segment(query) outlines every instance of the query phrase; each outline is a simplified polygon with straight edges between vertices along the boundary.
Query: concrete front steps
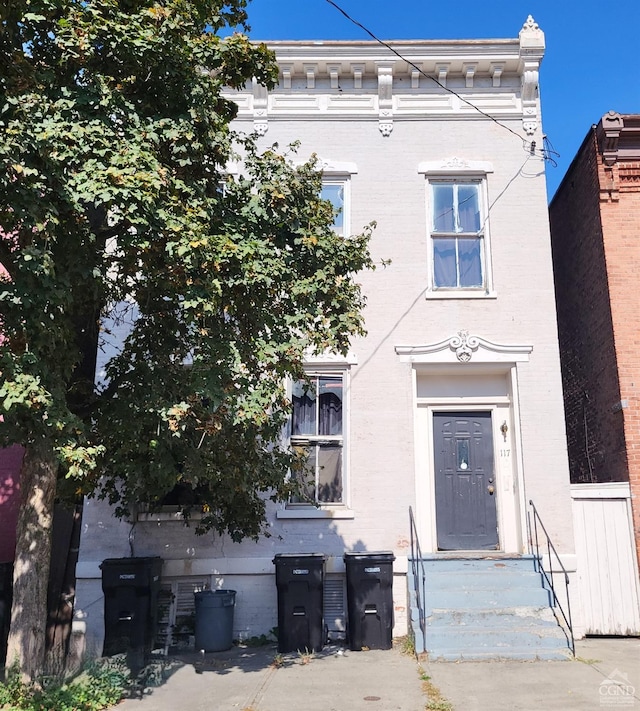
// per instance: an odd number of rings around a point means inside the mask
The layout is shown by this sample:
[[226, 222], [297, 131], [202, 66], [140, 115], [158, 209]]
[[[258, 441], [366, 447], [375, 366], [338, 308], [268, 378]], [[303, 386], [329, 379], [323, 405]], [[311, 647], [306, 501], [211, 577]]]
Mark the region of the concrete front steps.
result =
[[530, 660], [534, 659], [557, 660], [571, 658], [568, 641], [553, 612], [551, 594], [543, 585], [541, 575], [534, 569], [534, 560], [532, 556], [508, 557], [497, 554], [481, 557], [444, 555], [427, 556], [422, 562], [425, 572], [425, 595], [426, 639], [422, 639], [411, 564], [408, 579], [411, 608], [411, 624], [417, 652], [427, 652], [431, 660], [455, 661], [462, 660], [511, 659]]

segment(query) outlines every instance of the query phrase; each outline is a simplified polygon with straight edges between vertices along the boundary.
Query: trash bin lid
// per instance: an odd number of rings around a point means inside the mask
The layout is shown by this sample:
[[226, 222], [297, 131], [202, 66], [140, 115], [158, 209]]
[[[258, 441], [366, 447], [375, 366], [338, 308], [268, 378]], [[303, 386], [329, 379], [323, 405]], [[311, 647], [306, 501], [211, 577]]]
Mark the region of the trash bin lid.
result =
[[162, 565], [162, 558], [159, 556], [149, 556], [147, 557], [133, 557], [111, 558], [105, 559], [100, 563], [99, 567], [101, 570], [107, 567], [118, 567], [122, 566], [127, 567], [137, 567], [141, 569], [160, 566]]
[[196, 612], [200, 607], [205, 608], [224, 607], [235, 606], [236, 590], [224, 589], [220, 589], [210, 590], [194, 591], [194, 600], [196, 607]]
[[353, 552], [345, 552], [344, 557], [345, 562], [361, 560], [364, 561], [369, 561], [369, 560], [378, 562], [389, 561], [393, 562], [395, 560], [395, 556], [392, 551], [362, 552], [355, 551]]
[[324, 558], [326, 557], [324, 553], [279, 553], [275, 555], [275, 559], [285, 558], [283, 559], [292, 558], [299, 558], [303, 557], [312, 558]]
[[294, 554], [284, 553], [276, 554], [273, 560], [273, 564], [294, 564], [298, 561], [312, 561], [317, 564], [326, 561], [326, 556], [322, 553]]
[[121, 586], [132, 587], [147, 587], [152, 584], [158, 586], [163, 563], [162, 557], [155, 557], [137, 557], [105, 559], [99, 566], [102, 572], [102, 584], [103, 590]]
[[200, 597], [205, 597], [226, 595], [235, 596], [236, 594], [236, 590], [228, 589], [206, 589], [204, 590], [198, 590], [194, 592], [194, 595]]

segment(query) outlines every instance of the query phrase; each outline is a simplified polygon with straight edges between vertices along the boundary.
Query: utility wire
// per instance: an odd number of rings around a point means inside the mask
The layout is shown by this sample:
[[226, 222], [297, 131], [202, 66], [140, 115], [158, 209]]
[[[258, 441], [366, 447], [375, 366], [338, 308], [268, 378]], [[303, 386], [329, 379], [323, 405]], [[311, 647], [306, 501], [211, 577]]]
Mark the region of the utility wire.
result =
[[[491, 212], [498, 201], [507, 191], [513, 182], [521, 175], [524, 168], [527, 163], [531, 158], [531, 154], [528, 154], [524, 161], [519, 167], [515, 174], [511, 177], [497, 196], [496, 196], [487, 209], [485, 218], [479, 228], [476, 232], [467, 232], [467, 235], [472, 234], [479, 236], [483, 233]], [[453, 208], [442, 211], [442, 212], [437, 215], [437, 218], [444, 217], [454, 212]], [[462, 206], [475, 196], [470, 196], [458, 204], [458, 208]], [[463, 233], [454, 233], [458, 235]]]
[[480, 229], [478, 232], [479, 235], [483, 230], [489, 218], [491, 211], [494, 207], [500, 198], [504, 195], [515, 180], [521, 175], [524, 168], [528, 161], [529, 161], [532, 156], [528, 155], [522, 164], [500, 192], [490, 204], [487, 210], [487, 214]]
[[[480, 114], [515, 136], [522, 142], [523, 149], [531, 154], [536, 154], [535, 142], [530, 143], [518, 133], [489, 114], [485, 112], [477, 106], [450, 88], [444, 85], [434, 77], [427, 74], [418, 66], [413, 62], [405, 57], [392, 46], [388, 43], [378, 37], [370, 30], [352, 17], [333, 0], [325, 0], [343, 15], [348, 20], [355, 25], [360, 28], [374, 40], [386, 48], [417, 71], [423, 76], [433, 82], [439, 87], [458, 98], [458, 99], [472, 108]], [[556, 161], [551, 157], [550, 153], [560, 155], [552, 149], [549, 151], [546, 145], [544, 149], [537, 154], [545, 160], [549, 160], [555, 167]], [[545, 137], [549, 146], [551, 145]]]

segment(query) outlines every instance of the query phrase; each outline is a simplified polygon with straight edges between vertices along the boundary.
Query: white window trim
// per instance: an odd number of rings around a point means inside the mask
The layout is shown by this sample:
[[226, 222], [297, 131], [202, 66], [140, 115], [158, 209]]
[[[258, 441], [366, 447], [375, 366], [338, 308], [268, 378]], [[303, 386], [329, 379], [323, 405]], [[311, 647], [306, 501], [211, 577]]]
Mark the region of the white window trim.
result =
[[316, 508], [311, 505], [295, 504], [289, 504], [288, 508], [278, 509], [276, 512], [276, 519], [338, 519], [343, 520], [355, 518], [354, 512], [344, 504], [334, 504], [331, 509], [324, 506]]
[[[497, 298], [493, 283], [489, 218], [488, 189], [488, 175], [493, 172], [492, 163], [484, 161], [468, 161], [453, 157], [447, 160], [422, 162], [418, 166], [418, 173], [425, 175], [426, 204], [426, 218], [428, 247], [427, 254], [428, 286], [425, 292], [425, 298], [434, 300], [449, 299], [493, 299]], [[434, 287], [434, 274], [432, 236], [432, 183], [439, 181], [459, 180], [463, 182], [479, 181], [479, 186], [481, 215], [482, 219], [482, 260], [484, 287], [476, 288]]]
[[189, 519], [187, 520], [181, 515], [182, 507], [173, 505], [168, 505], [162, 506], [157, 510], [152, 512], [144, 505], [137, 511], [136, 518], [137, 522], [175, 522], [186, 526], [190, 521], [199, 521], [205, 516], [200, 505], [194, 504], [194, 510], [189, 513]]
[[340, 184], [343, 188], [343, 195], [344, 203], [342, 212], [343, 224], [343, 231], [342, 236], [348, 238], [351, 234], [351, 176], [358, 173], [358, 169], [356, 163], [348, 161], [336, 161], [329, 159], [318, 157], [318, 166], [322, 173], [322, 179], [323, 185]]
[[343, 204], [341, 213], [342, 221], [342, 232], [334, 231], [343, 238], [349, 238], [351, 234], [350, 205], [351, 203], [351, 182], [349, 176], [341, 175], [327, 175], [323, 173], [322, 183], [323, 187], [328, 186], [340, 186], [342, 189]]
[[[343, 460], [342, 479], [343, 501], [338, 503], [283, 503], [276, 511], [276, 519], [310, 519], [314, 518], [323, 519], [354, 519], [354, 513], [350, 506], [350, 397], [351, 377], [350, 366], [356, 362], [355, 356], [350, 353], [346, 357], [324, 354], [314, 357], [310, 357], [305, 364], [305, 373], [311, 376], [324, 375], [336, 375], [341, 374], [343, 379], [343, 429], [342, 433], [343, 449]], [[291, 383], [288, 387], [290, 395]]]

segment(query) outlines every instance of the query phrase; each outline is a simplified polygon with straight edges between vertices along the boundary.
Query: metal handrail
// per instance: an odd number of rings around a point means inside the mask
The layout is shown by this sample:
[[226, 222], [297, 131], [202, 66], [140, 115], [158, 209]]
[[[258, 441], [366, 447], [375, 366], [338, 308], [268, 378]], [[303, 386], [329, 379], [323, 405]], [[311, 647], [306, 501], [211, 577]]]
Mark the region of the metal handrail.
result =
[[423, 640], [426, 644], [426, 618], [425, 614], [426, 592], [426, 576], [422, 554], [417, 532], [416, 524], [412, 507], [409, 507], [410, 527], [411, 555], [412, 574], [413, 572], [415, 594], [418, 608], [419, 622], [423, 637]]
[[[534, 557], [538, 570], [542, 574], [548, 585], [552, 594], [554, 607], [558, 608], [566, 625], [565, 632], [573, 655], [575, 658], [575, 641], [572, 623], [569, 590], [569, 576], [556, 550], [532, 500], [528, 500], [531, 510], [527, 512], [527, 518], [529, 526], [529, 534], [532, 547], [535, 546], [535, 553]], [[553, 553], [564, 576], [567, 610], [566, 614], [556, 594], [553, 577], [553, 567], [551, 553]], [[544, 570], [538, 536], [538, 525], [546, 538], [547, 557], [549, 562], [549, 574]], [[533, 528], [531, 524], [531, 511], [533, 512]]]

